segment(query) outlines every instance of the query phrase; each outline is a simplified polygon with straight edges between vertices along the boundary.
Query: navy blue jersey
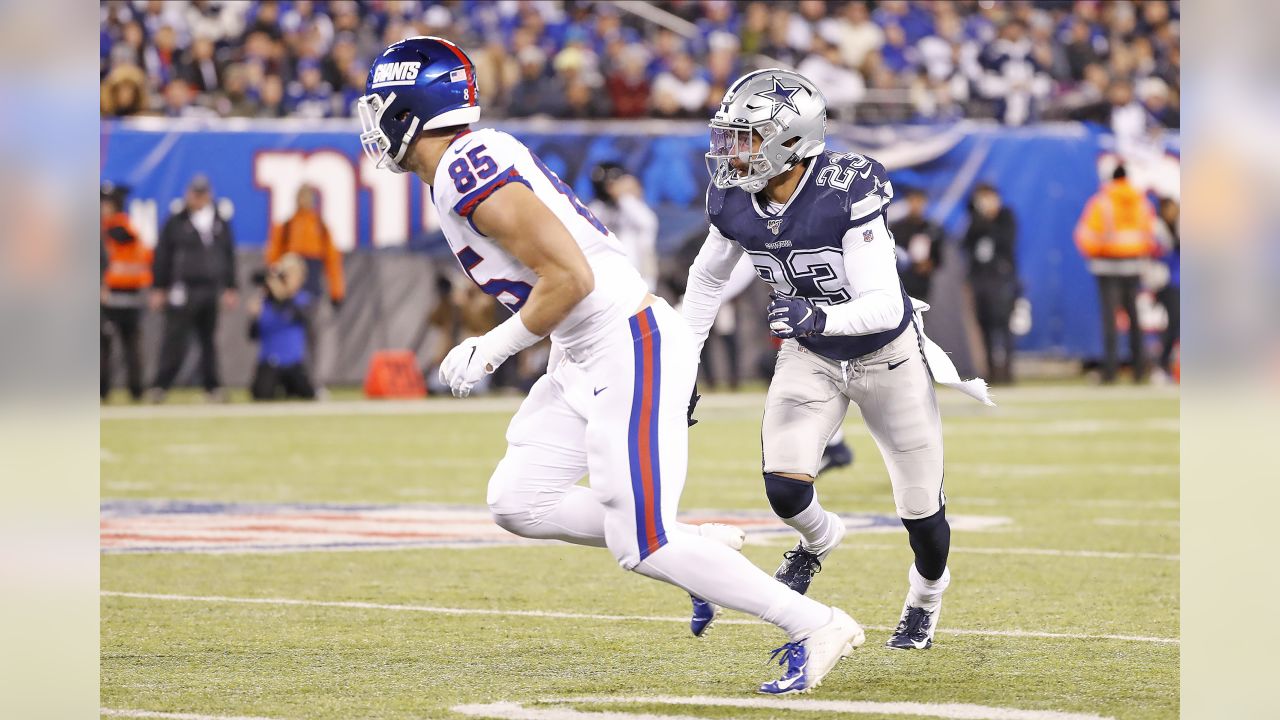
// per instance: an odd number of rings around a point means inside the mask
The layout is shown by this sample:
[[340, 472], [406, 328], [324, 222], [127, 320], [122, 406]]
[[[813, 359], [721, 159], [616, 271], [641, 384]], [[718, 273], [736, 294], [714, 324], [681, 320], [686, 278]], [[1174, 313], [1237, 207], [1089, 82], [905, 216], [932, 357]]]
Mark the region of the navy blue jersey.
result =
[[[808, 170], [790, 201], [775, 214], [770, 213], [765, 201], [737, 187], [725, 190], [710, 186], [707, 197], [708, 220], [721, 234], [739, 244], [750, 257], [758, 276], [782, 296], [806, 298], [821, 306], [851, 301], [852, 297], [845, 272], [843, 238], [850, 229], [870, 223], [883, 213], [893, 193], [886, 169], [877, 161], [857, 154], [827, 152], [812, 159]], [[879, 333], [853, 336], [817, 335], [797, 339], [800, 345], [832, 360], [850, 360], [880, 349], [899, 336], [911, 321], [911, 303], [903, 290], [904, 312], [898, 327]]]

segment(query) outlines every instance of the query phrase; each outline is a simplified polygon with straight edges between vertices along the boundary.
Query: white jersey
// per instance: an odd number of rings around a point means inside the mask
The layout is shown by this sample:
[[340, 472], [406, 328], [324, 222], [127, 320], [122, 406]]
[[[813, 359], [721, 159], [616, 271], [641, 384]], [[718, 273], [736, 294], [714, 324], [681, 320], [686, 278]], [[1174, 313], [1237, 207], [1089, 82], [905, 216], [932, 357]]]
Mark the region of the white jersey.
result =
[[518, 182], [526, 185], [556, 216], [581, 248], [594, 273], [594, 288], [551, 333], [552, 341], [567, 348], [586, 346], [604, 335], [613, 325], [634, 313], [642, 302], [648, 288], [626, 255], [619, 240], [583, 205], [574, 192], [529, 149], [509, 134], [491, 128], [460, 133], [450, 144], [440, 162], [430, 189], [446, 240], [464, 271], [479, 287], [515, 313], [523, 306], [538, 278], [535, 273], [478, 230], [472, 220], [472, 214], [487, 197], [504, 184]]

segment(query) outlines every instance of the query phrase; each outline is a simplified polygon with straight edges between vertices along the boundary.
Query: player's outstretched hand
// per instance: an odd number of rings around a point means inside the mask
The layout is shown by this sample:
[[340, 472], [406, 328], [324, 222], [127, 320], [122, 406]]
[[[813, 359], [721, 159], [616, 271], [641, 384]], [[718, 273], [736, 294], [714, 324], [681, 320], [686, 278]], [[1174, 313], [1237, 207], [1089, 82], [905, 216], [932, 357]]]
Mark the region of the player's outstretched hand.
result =
[[440, 366], [439, 375], [442, 382], [449, 386], [454, 396], [461, 398], [467, 397], [475, 385], [487, 374], [494, 370], [480, 337], [472, 337], [464, 340], [447, 354]]
[[774, 336], [785, 339], [820, 334], [825, 330], [826, 316], [822, 309], [806, 298], [790, 298], [772, 294], [768, 309], [769, 328]]

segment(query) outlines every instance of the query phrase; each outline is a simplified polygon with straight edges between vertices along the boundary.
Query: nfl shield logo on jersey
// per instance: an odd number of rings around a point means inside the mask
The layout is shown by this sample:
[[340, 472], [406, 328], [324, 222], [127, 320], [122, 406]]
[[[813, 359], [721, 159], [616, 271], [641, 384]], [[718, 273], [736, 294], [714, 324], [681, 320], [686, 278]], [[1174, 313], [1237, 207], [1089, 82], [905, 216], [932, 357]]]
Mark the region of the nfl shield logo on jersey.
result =
[[872, 229], [868, 228], [862, 232], [862, 238], [864, 242], [871, 242], [873, 239], [873, 233]]
[[780, 226], [782, 222], [782, 218], [775, 218], [767, 221], [766, 226], [775, 236], [779, 234], [780, 230]]

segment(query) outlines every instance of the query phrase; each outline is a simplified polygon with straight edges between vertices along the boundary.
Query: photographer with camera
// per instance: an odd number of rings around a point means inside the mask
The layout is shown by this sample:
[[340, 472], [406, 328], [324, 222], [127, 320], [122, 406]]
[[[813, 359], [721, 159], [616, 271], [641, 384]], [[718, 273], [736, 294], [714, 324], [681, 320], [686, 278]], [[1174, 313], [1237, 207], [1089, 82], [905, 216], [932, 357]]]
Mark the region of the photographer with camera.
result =
[[308, 308], [315, 300], [314, 296], [303, 288], [307, 273], [306, 263], [298, 254], [287, 253], [254, 279], [263, 288], [260, 294], [250, 299], [249, 308], [252, 319], [249, 331], [250, 338], [260, 341], [258, 360], [250, 391], [254, 400], [272, 400], [282, 398], [315, 399], [316, 392], [306, 368], [307, 348]]
[[602, 162], [592, 169], [591, 180], [595, 198], [589, 205], [590, 211], [617, 236], [629, 258], [647, 284], [651, 292], [657, 290], [658, 262], [656, 248], [658, 229], [658, 217], [645, 201], [643, 190], [637, 178], [617, 162]]

